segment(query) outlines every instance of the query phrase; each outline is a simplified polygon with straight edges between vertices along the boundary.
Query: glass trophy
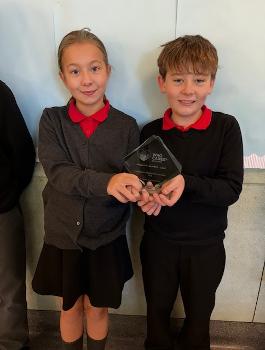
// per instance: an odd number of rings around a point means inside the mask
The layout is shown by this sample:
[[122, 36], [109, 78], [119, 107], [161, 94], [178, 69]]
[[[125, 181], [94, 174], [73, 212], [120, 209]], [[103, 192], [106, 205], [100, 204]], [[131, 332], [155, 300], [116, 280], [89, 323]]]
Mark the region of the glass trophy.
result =
[[127, 171], [138, 176], [140, 180], [144, 185], [146, 190], [150, 193], [159, 192], [163, 183], [181, 173], [182, 166], [172, 153], [167, 147], [159, 136], [153, 135], [124, 158], [124, 165]]

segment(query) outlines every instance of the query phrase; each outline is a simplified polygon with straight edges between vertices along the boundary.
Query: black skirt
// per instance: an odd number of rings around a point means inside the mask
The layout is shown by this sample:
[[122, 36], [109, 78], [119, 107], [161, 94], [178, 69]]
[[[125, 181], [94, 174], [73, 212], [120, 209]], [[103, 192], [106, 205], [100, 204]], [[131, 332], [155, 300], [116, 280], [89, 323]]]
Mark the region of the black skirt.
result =
[[122, 292], [125, 282], [133, 276], [133, 272], [126, 236], [122, 235], [108, 245], [100, 247], [94, 251], [83, 247], [83, 251], [75, 250], [63, 250], [53, 246], [44, 243], [32, 283], [33, 290], [38, 294], [59, 296], [63, 298], [63, 310], [68, 310], [73, 307], [77, 299], [82, 295], [86, 294], [89, 298], [91, 304], [96, 307], [105, 307], [118, 308], [121, 303]]

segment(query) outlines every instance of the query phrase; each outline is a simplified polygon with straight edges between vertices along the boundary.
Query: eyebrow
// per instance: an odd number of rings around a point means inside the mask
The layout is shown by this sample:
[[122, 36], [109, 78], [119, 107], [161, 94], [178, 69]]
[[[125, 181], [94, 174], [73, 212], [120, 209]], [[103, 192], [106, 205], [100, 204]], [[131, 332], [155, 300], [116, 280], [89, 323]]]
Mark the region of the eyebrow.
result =
[[170, 74], [172, 75], [170, 76], [175, 76], [186, 75], [193, 74], [191, 75], [202, 76], [207, 76], [211, 74], [209, 73], [196, 73], [192, 72], [194, 73], [188, 72], [175, 72]]
[[[90, 62], [89, 65], [91, 65], [97, 63], [102, 64], [103, 62], [104, 61], [94, 60]], [[67, 66], [67, 67], [72, 66], [79, 66], [79, 64], [77, 63], [69, 63]]]

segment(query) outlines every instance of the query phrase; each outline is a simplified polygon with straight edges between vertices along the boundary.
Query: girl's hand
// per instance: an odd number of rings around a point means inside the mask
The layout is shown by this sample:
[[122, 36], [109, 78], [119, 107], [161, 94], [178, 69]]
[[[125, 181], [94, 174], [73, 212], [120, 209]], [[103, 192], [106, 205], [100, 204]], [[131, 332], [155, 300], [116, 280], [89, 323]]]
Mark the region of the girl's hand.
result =
[[125, 173], [120, 173], [112, 176], [107, 186], [107, 192], [108, 194], [113, 196], [118, 200], [123, 203], [127, 203], [128, 201], [135, 202], [140, 198], [140, 192], [142, 188], [142, 185], [139, 179], [136, 175]]
[[162, 206], [155, 201], [153, 200], [145, 201], [141, 201], [141, 200], [137, 202], [138, 206], [143, 210], [141, 211], [148, 215], [153, 215], [157, 216], [160, 213], [161, 207]]
[[152, 195], [150, 195], [144, 188], [141, 193], [141, 196], [137, 203], [141, 210], [148, 215], [153, 215], [157, 216], [160, 213], [161, 207], [158, 203], [154, 201]]
[[142, 211], [146, 214], [148, 215], [152, 215], [156, 216], [160, 213], [161, 207], [158, 203], [154, 201], [150, 201], [146, 203], [141, 205], [141, 201], [139, 201], [138, 204], [138, 206], [140, 206]]
[[177, 175], [177, 176], [168, 181], [162, 185], [160, 193], [154, 193], [153, 196], [154, 201], [158, 204], [162, 206], [172, 206], [178, 201], [182, 194], [184, 190], [185, 186], [185, 181], [183, 176], [181, 175]]

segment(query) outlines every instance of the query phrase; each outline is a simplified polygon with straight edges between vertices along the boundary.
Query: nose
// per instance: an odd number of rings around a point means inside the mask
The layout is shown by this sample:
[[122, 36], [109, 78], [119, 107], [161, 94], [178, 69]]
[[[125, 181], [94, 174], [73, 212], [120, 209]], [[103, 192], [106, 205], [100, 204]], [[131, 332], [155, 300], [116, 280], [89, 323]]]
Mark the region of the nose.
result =
[[194, 93], [194, 85], [192, 81], [185, 81], [182, 87], [182, 93], [189, 95]]
[[85, 85], [91, 85], [92, 83], [92, 76], [91, 72], [87, 71], [83, 71], [85, 72], [82, 72], [82, 84]]

